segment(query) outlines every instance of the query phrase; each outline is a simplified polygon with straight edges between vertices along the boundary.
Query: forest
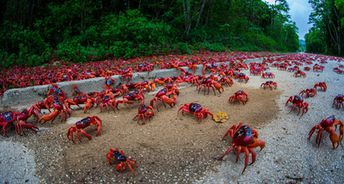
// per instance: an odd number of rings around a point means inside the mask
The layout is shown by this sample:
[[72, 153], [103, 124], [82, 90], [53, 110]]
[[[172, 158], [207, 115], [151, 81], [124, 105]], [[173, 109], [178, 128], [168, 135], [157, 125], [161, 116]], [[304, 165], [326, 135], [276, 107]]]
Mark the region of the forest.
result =
[[[51, 61], [58, 60], [70, 62], [82, 62], [107, 59], [108, 58], [128, 58], [140, 56], [176, 53], [190, 53], [201, 50], [220, 51], [266, 51], [293, 52], [298, 50], [299, 44], [296, 26], [288, 14], [289, 7], [286, 0], [276, 0], [274, 4], [269, 4], [262, 0], [126, 0], [1, 0], [0, 5], [0, 67], [9, 67], [14, 65], [25, 66], [37, 66]], [[314, 35], [324, 32], [322, 23], [332, 17], [323, 17], [318, 20], [319, 28], [308, 34], [308, 44]], [[325, 50], [335, 53], [338, 46], [343, 44], [337, 35], [335, 40], [338, 44]], [[312, 41], [312, 45], [316, 45], [318, 40]], [[325, 34], [317, 39], [321, 39], [328, 34]], [[333, 26], [339, 27], [337, 23]], [[329, 42], [334, 40], [325, 40]]]
[[331, 55], [344, 56], [344, 0], [309, 0], [309, 3], [312, 5], [313, 11], [310, 16], [309, 22], [314, 24], [309, 32], [305, 35], [306, 41], [306, 52], [327, 54]]

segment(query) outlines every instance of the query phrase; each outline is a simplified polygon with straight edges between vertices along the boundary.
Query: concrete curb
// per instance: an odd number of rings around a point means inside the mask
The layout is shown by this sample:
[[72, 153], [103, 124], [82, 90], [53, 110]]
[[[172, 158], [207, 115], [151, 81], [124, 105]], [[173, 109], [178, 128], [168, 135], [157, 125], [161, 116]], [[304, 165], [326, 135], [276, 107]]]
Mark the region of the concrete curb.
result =
[[[14, 108], [17, 109], [30, 106], [39, 101], [43, 100], [48, 90], [50, 85], [42, 85], [40, 86], [34, 86], [23, 88], [17, 88], [6, 91], [3, 95], [0, 100], [0, 109]], [[60, 88], [65, 91], [67, 95], [71, 95], [73, 85], [77, 85], [81, 91], [85, 92], [102, 91], [105, 81], [104, 77], [97, 77], [97, 78], [75, 81], [61, 82], [57, 83]], [[143, 81], [142, 78], [146, 79], [150, 79], [164, 77], [171, 77], [180, 75], [180, 71], [173, 69], [162, 69], [158, 70], [155, 70], [151, 72], [139, 72], [133, 74], [132, 82], [138, 82]], [[256, 58], [254, 59], [250, 59], [243, 61], [246, 63], [262, 61], [262, 58]], [[116, 85], [121, 82], [121, 77], [118, 75], [112, 76], [112, 78], [116, 80]], [[201, 74], [203, 66], [198, 64], [196, 71], [197, 75]], [[189, 71], [188, 67], [180, 67], [187, 71]], [[221, 62], [220, 64], [229, 64], [229, 62]]]

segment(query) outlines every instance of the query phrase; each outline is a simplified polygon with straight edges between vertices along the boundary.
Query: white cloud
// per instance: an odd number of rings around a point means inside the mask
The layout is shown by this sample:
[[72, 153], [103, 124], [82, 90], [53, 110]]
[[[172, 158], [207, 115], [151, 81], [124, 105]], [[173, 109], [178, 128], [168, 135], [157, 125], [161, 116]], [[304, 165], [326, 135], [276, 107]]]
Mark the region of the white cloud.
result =
[[[311, 6], [308, 2], [308, 0], [287, 0], [290, 9], [289, 13], [291, 17], [291, 18], [296, 24], [298, 28], [298, 34], [300, 38], [300, 39], [304, 39], [304, 36], [308, 31], [311, 26], [308, 22], [309, 16], [312, 10]], [[264, 0], [267, 2], [271, 4], [272, 4], [276, 1], [274, 0]]]

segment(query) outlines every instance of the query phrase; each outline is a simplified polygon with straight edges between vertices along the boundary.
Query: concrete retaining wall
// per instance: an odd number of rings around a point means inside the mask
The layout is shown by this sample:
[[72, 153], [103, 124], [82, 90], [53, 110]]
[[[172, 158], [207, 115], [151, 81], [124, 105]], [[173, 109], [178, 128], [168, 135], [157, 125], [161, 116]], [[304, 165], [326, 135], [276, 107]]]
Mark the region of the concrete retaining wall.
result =
[[[48, 90], [51, 85], [42, 85], [40, 86], [35, 86], [23, 88], [13, 89], [7, 90], [3, 95], [0, 100], [0, 109], [13, 108], [17, 109], [30, 106], [39, 101], [44, 99]], [[81, 91], [86, 92], [99, 91], [103, 90], [105, 80], [102, 76], [97, 78], [88, 79], [84, 80], [76, 81], [61, 82], [57, 83], [59, 87], [69, 95], [72, 93], [72, 89], [73, 85], [77, 85]], [[155, 70], [151, 72], [139, 72], [133, 74], [132, 82], [141, 82], [143, 77], [145, 80], [163, 77], [180, 76], [180, 71], [173, 69], [162, 69], [160, 70]], [[197, 75], [201, 74], [203, 66], [198, 64], [196, 72]], [[121, 80], [119, 74], [111, 77], [116, 80], [116, 86]], [[261, 57], [256, 59], [250, 59], [244, 62], [257, 62], [262, 61]], [[188, 67], [181, 67], [187, 71], [188, 71]], [[227, 64], [230, 62], [223, 62]]]

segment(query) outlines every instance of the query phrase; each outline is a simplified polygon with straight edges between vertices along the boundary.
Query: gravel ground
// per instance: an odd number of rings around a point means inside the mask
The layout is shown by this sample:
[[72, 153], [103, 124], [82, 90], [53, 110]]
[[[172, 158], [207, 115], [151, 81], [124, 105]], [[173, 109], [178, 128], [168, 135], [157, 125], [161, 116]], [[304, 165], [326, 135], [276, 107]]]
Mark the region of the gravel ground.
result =
[[0, 182], [1, 184], [5, 183], [9, 183], [13, 184], [18, 183], [38, 183], [39, 181], [38, 177], [35, 176], [35, 164], [34, 159], [33, 152], [26, 148], [21, 143], [10, 141], [1, 141], [0, 146], [1, 150], [0, 151]]
[[[256, 163], [248, 167], [242, 176], [241, 173], [243, 166], [243, 158], [236, 164], [234, 154], [230, 154], [224, 162], [213, 171], [209, 171], [200, 179], [193, 183], [300, 183], [344, 183], [344, 149], [342, 145], [333, 151], [328, 135], [324, 134], [322, 143], [319, 148], [314, 144], [314, 135], [310, 142], [307, 141], [307, 136], [310, 129], [324, 118], [330, 115], [335, 115], [337, 119], [344, 121], [344, 115], [343, 110], [337, 110], [331, 107], [334, 97], [338, 94], [344, 94], [344, 76], [337, 74], [332, 71], [333, 67], [339, 64], [335, 62], [329, 62], [326, 66], [324, 73], [307, 72], [307, 78], [293, 78], [292, 73], [271, 69], [271, 71], [277, 75], [274, 81], [278, 82], [278, 88], [284, 92], [277, 101], [281, 112], [276, 119], [259, 130], [261, 138], [266, 141], [266, 148], [257, 154], [257, 159]], [[310, 104], [309, 112], [300, 118], [294, 113], [289, 113], [289, 109], [284, 105], [289, 96], [297, 94], [303, 89], [312, 87], [315, 82], [325, 81], [328, 85], [328, 90], [325, 92], [320, 92], [314, 97], [305, 100]], [[256, 87], [265, 80], [258, 77], [251, 77], [250, 81], [248, 85]]]

